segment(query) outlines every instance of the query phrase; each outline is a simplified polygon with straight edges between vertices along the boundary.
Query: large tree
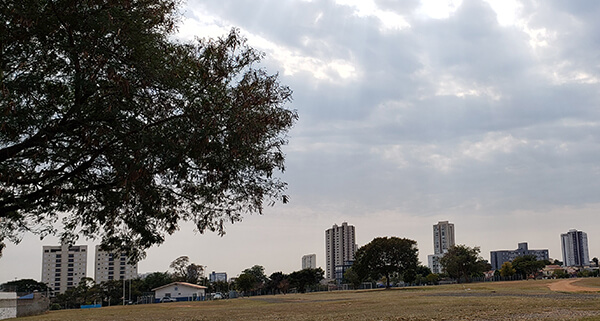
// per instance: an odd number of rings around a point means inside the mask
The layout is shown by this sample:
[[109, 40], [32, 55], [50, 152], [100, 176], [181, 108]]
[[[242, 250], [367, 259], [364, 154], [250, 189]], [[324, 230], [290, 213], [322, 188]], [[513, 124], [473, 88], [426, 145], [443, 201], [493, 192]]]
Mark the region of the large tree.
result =
[[440, 259], [440, 263], [443, 267], [445, 272], [450, 276], [458, 280], [464, 279], [466, 282], [470, 282], [470, 277], [481, 274], [488, 269], [489, 264], [480, 255], [480, 247], [474, 247], [472, 248], [465, 245], [456, 245], [449, 248], [447, 253]]
[[309, 268], [296, 271], [292, 272], [288, 277], [290, 286], [294, 287], [301, 293], [305, 293], [308, 288], [316, 286], [323, 278], [324, 272], [321, 268], [311, 269], [313, 268]]
[[270, 75], [256, 66], [262, 55], [251, 48], [234, 28], [226, 37], [185, 42], [173, 40], [178, 20], [178, 0], [109, 1], [103, 0], [2, 0], [0, 4], [0, 216], [0, 250], [5, 239], [18, 242], [24, 233], [34, 232], [42, 236], [58, 232], [64, 242], [73, 242], [80, 236], [99, 238], [104, 249], [122, 251], [135, 260], [143, 256], [144, 249], [163, 242], [165, 235], [176, 231], [181, 221], [193, 221], [200, 232], [208, 230], [224, 234], [224, 223], [240, 221], [242, 213], [262, 211], [264, 205], [286, 200], [285, 183], [272, 174], [285, 168], [282, 148], [287, 142], [286, 134], [297, 118], [297, 113], [284, 107], [291, 98], [291, 91], [279, 83], [277, 75]]
[[540, 269], [544, 268], [546, 264], [544, 261], [538, 260], [535, 255], [523, 255], [525, 256], [520, 256], [516, 258], [512, 261], [512, 266], [515, 270], [516, 274], [518, 274], [526, 278], [531, 275], [535, 275]]
[[182, 256], [172, 261], [169, 267], [174, 270], [173, 276], [174, 280], [178, 281], [191, 283], [196, 284], [203, 279], [204, 275], [204, 266], [190, 262], [189, 257], [187, 256]]
[[392, 237], [379, 237], [374, 239], [369, 243], [363, 246], [357, 250], [354, 263], [352, 269], [363, 279], [369, 276], [374, 279], [385, 277], [387, 281], [386, 287], [390, 287], [390, 278], [395, 275], [401, 275], [407, 272], [411, 271], [415, 272], [418, 265], [418, 250], [416, 245], [416, 241], [404, 238]]

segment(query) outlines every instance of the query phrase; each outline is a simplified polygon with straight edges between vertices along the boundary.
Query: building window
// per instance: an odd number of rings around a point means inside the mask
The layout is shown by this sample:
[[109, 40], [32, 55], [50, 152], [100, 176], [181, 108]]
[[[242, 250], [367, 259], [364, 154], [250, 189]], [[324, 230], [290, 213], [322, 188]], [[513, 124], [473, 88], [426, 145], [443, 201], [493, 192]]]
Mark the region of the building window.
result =
[[55, 278], [55, 282], [60, 282], [60, 276], [59, 278]]

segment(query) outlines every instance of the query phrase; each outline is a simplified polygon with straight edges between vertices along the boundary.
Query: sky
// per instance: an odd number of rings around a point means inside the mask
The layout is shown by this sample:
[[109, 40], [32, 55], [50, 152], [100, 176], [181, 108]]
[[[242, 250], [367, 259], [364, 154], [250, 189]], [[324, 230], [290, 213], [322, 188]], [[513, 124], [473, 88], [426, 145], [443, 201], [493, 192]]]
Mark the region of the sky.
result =
[[[267, 274], [278, 271], [286, 273], [301, 269], [301, 256], [316, 253], [318, 266], [325, 268], [325, 230], [345, 221], [354, 226], [359, 247], [380, 236], [406, 237], [417, 241], [420, 261], [427, 265], [427, 255], [433, 253], [432, 225], [445, 220], [455, 224], [456, 243], [479, 247], [485, 260], [492, 250], [516, 249], [519, 242], [528, 242], [531, 249], [549, 249], [550, 257], [561, 260], [560, 234], [574, 228], [588, 233], [590, 257], [600, 256], [600, 217], [600, 89], [600, 2], [592, 0], [563, 1], [509, 0], [285, 0], [189, 0], [182, 9], [182, 20], [177, 37], [182, 41], [226, 35], [232, 27], [239, 28], [251, 46], [265, 53], [261, 66], [293, 90], [293, 101], [286, 107], [297, 110], [300, 119], [288, 135], [285, 172], [279, 175], [289, 184], [290, 203], [266, 208], [263, 215], [247, 215], [242, 222], [227, 227], [226, 236], [194, 233], [192, 224], [185, 224], [163, 244], [147, 250], [147, 258], [139, 263], [139, 273], [168, 270], [170, 262], [184, 254], [208, 271], [227, 272], [231, 278], [252, 265], [263, 265]], [[57, 245], [56, 237], [41, 240], [29, 234], [19, 245], [8, 244], [0, 261], [0, 282], [23, 278], [41, 279], [42, 245]], [[93, 252], [88, 259], [88, 276], [93, 276]], [[90, 252], [98, 241], [89, 240]]]

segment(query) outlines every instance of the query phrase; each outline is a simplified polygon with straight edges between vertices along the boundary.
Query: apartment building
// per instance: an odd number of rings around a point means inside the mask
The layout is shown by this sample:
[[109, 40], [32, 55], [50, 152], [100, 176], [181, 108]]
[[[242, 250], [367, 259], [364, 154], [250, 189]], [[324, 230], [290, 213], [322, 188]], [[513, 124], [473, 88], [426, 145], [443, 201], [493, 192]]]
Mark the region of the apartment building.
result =
[[307, 254], [309, 255], [304, 255], [302, 258], [302, 269], [316, 269], [316, 254]]
[[528, 255], [532, 255], [536, 256], [537, 260], [549, 260], [549, 253], [548, 249], [540, 249], [536, 250], [528, 248], [528, 242], [523, 242], [518, 244], [518, 248], [515, 250], [499, 250], [490, 252], [490, 263], [493, 270], [500, 270], [502, 266], [505, 262], [511, 262], [518, 257]]
[[129, 264], [127, 256], [125, 254], [113, 253], [101, 250], [99, 245], [96, 245], [95, 250], [95, 260], [94, 271], [95, 275], [94, 278], [96, 283], [99, 283], [111, 280], [128, 280], [137, 278], [138, 274], [138, 264]]
[[355, 227], [344, 221], [341, 226], [336, 225], [334, 224], [332, 228], [325, 230], [326, 250], [326, 278], [331, 279], [335, 278], [336, 266], [342, 266], [350, 264], [354, 261], [355, 255], [357, 248], [355, 237]]
[[447, 252], [449, 248], [455, 245], [455, 235], [454, 224], [447, 221], [441, 221], [437, 224], [433, 225], [433, 234], [434, 254], [428, 256], [428, 267], [431, 269], [432, 273], [436, 273], [438, 274], [442, 272], [442, 268], [439, 262], [441, 258]]
[[589, 266], [590, 262], [589, 255], [587, 234], [585, 232], [576, 230], [577, 229], [570, 229], [568, 233], [561, 234], [561, 243], [564, 266]]
[[43, 256], [42, 261], [42, 282], [46, 284], [49, 288], [53, 290], [55, 294], [63, 293], [68, 289], [72, 288], [78, 285], [81, 278], [86, 277], [87, 269], [87, 245], [63, 245], [59, 246], [43, 246], [42, 252]]

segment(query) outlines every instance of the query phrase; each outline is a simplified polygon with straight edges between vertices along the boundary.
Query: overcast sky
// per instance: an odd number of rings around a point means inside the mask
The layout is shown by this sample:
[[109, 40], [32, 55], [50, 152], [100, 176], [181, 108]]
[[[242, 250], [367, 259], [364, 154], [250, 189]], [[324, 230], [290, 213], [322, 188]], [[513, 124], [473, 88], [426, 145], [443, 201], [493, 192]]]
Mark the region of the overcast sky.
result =
[[[600, 1], [590, 0], [564, 1], [460, 0], [339, 0], [287, 1], [275, 0], [187, 0], [179, 36], [183, 39], [222, 36], [233, 27], [239, 28], [251, 46], [267, 54], [261, 65], [271, 73], [279, 73], [281, 82], [294, 90], [293, 102], [287, 106], [298, 111], [300, 119], [289, 135], [284, 180], [289, 183], [290, 204], [267, 208], [264, 215], [247, 216], [244, 221], [228, 227], [226, 236], [194, 234], [192, 225], [185, 225], [161, 246], [149, 249], [147, 259], [139, 263], [139, 272], [167, 271], [170, 261], [187, 254], [194, 263], [206, 265], [208, 271], [227, 272], [230, 277], [255, 264], [263, 265], [267, 272], [300, 270], [302, 254], [316, 253], [318, 266], [324, 267], [324, 230], [345, 221], [354, 226], [359, 247], [379, 236], [398, 236], [417, 240], [420, 260], [427, 265], [427, 255], [433, 253], [432, 224], [447, 220], [455, 224], [457, 243], [481, 247], [483, 257], [488, 260], [490, 250], [515, 249], [518, 242], [527, 242], [532, 249], [549, 249], [550, 257], [561, 259], [560, 234], [574, 228], [588, 232], [590, 257], [600, 256], [598, 243], [600, 226], [600, 131]], [[21, 278], [41, 279], [42, 245], [56, 245], [55, 237], [41, 241], [28, 235], [20, 245], [8, 244], [0, 261], [0, 282]], [[88, 256], [88, 274], [93, 278], [93, 255]]]

